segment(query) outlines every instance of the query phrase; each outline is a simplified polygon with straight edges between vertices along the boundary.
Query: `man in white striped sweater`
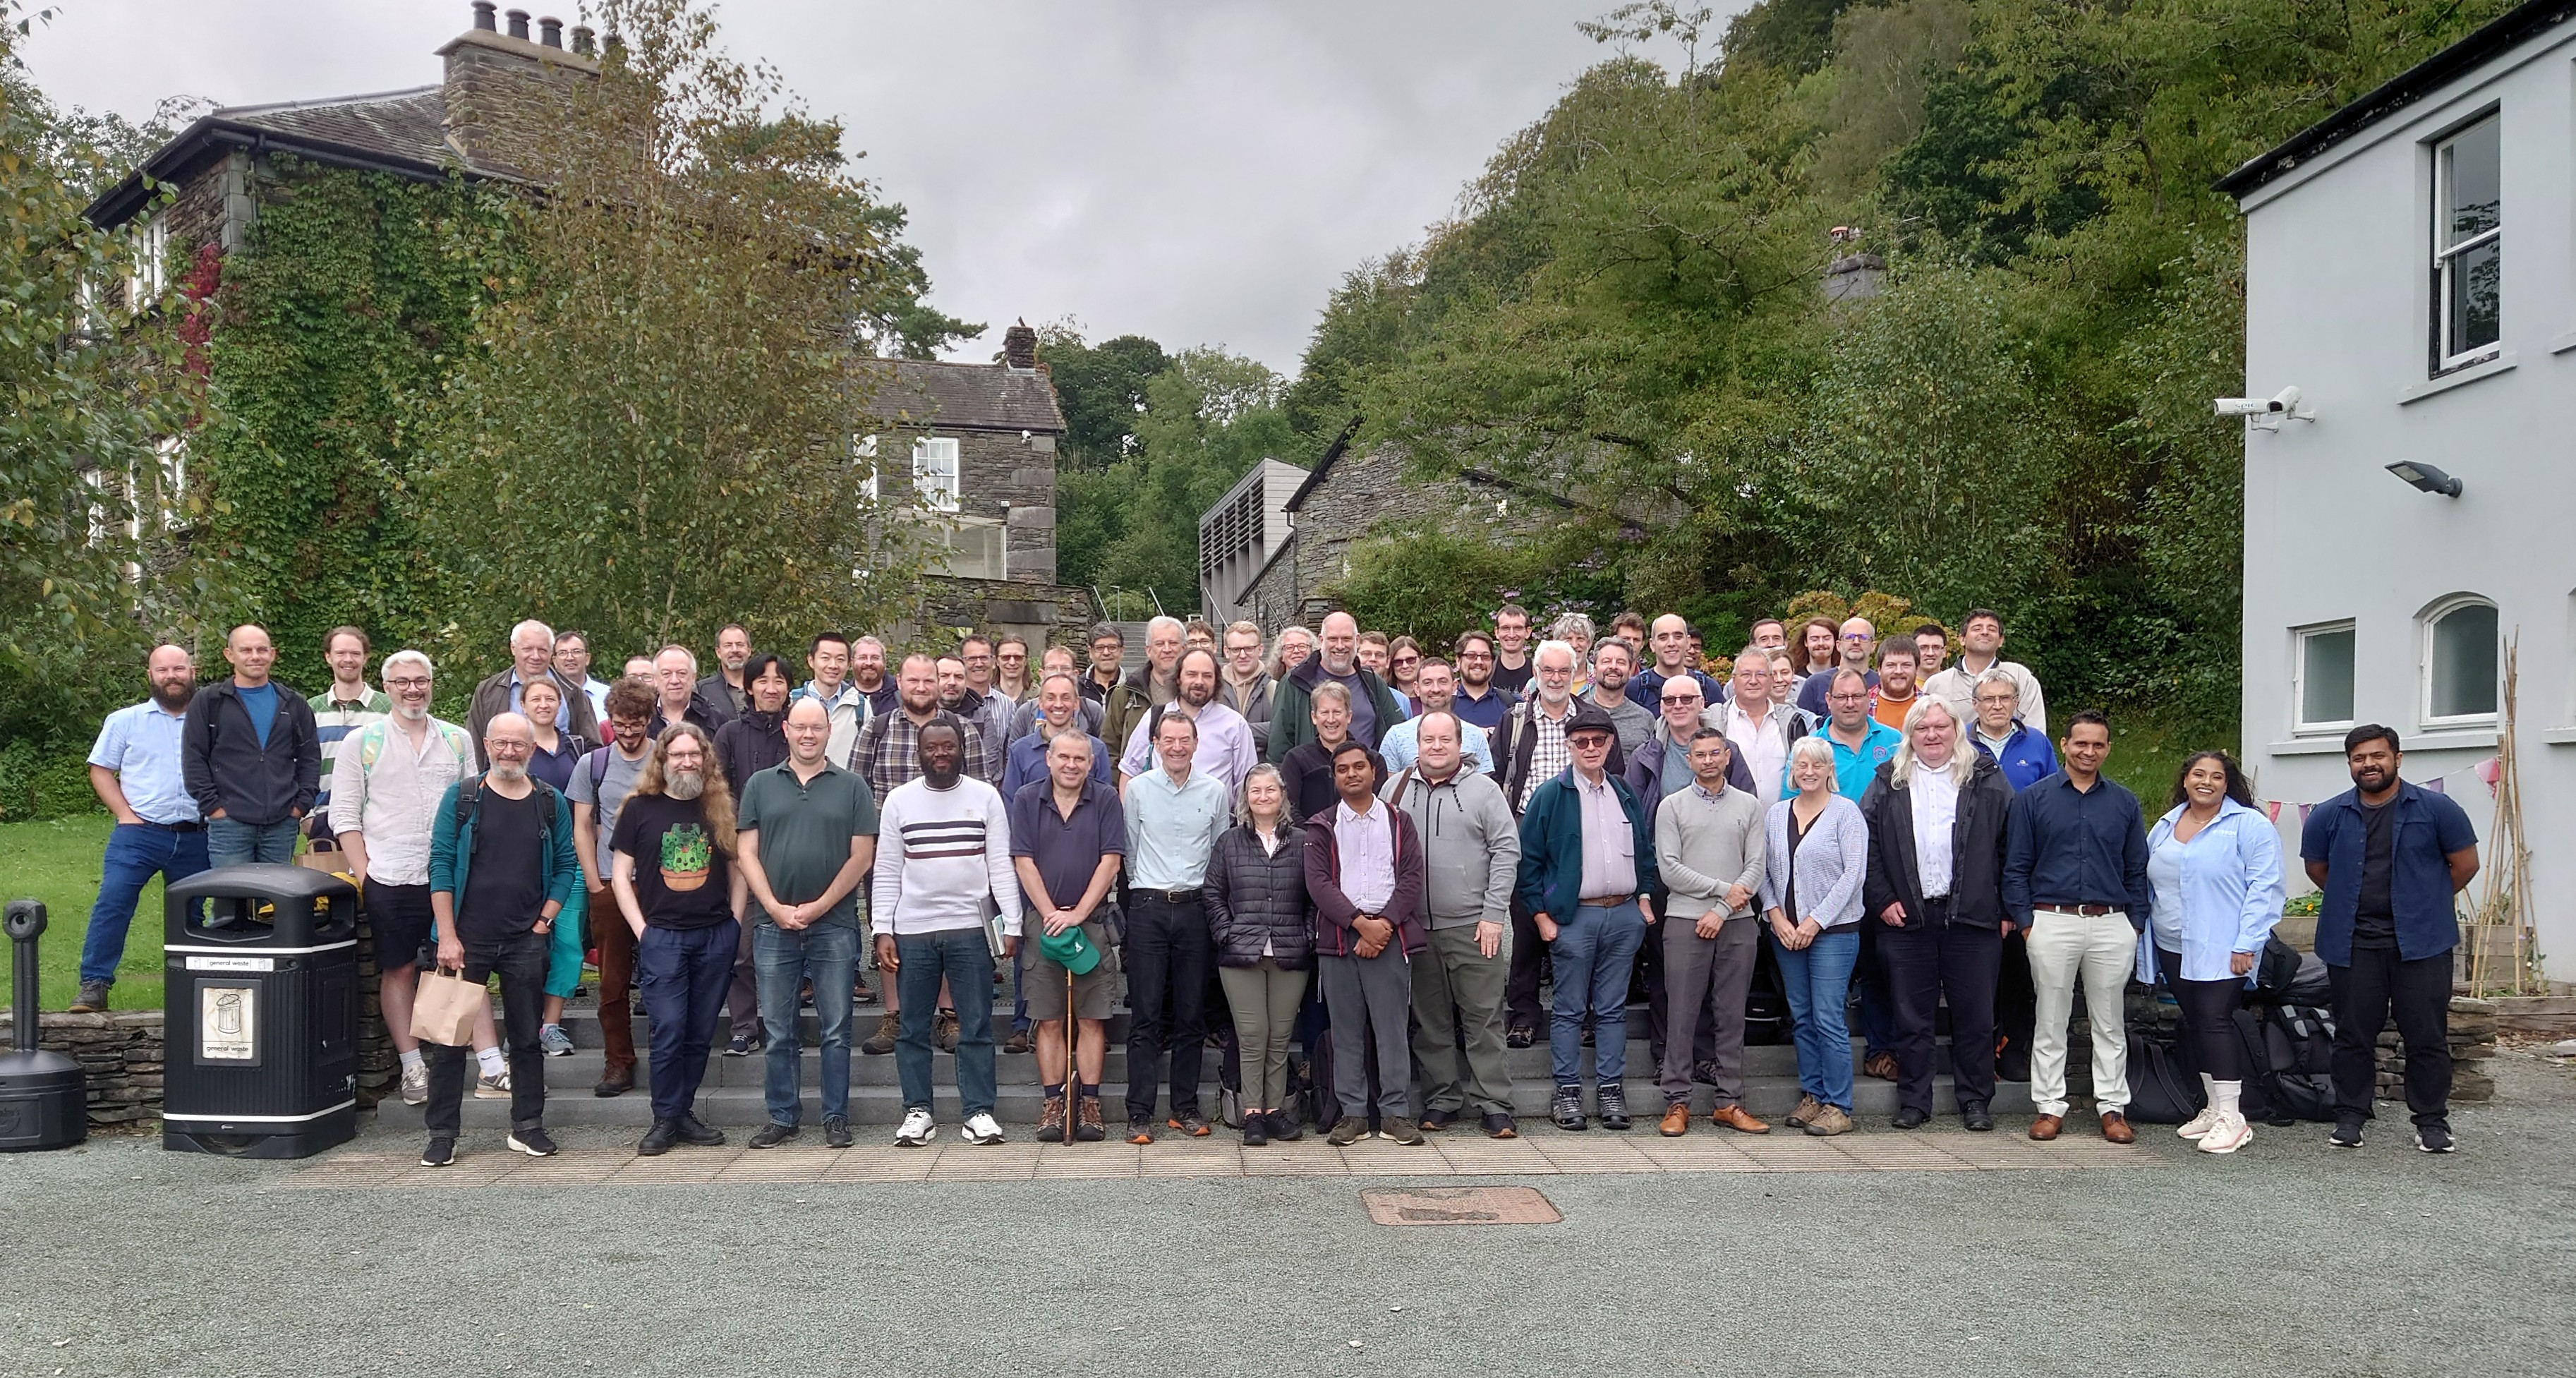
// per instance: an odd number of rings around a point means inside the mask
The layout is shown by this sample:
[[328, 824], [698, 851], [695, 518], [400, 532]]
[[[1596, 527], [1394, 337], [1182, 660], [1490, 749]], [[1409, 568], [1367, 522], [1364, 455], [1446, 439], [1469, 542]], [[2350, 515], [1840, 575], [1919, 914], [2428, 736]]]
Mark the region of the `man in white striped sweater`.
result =
[[925, 1146], [934, 1136], [932, 1049], [935, 1002], [942, 979], [967, 998], [958, 1000], [957, 1076], [964, 1122], [959, 1135], [971, 1144], [999, 1144], [1004, 1136], [995, 1117], [995, 1046], [990, 1022], [994, 958], [983, 927], [980, 907], [988, 894], [999, 911], [1004, 956], [1016, 955], [1022, 912], [1004, 803], [993, 786], [962, 774], [963, 733], [944, 717], [921, 727], [917, 744], [924, 774], [890, 792], [880, 809], [879, 853], [872, 893], [878, 966], [899, 982], [901, 1024], [895, 1055], [907, 1112], [895, 1140], [901, 1146]]

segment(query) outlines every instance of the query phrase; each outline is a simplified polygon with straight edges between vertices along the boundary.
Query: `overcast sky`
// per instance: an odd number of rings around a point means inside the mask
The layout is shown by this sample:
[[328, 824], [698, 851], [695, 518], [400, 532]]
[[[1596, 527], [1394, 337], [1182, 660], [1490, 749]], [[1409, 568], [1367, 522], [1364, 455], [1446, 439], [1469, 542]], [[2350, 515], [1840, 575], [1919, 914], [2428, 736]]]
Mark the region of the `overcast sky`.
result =
[[[1218, 343], [1292, 372], [1327, 292], [1357, 263], [1418, 239], [1425, 225], [1445, 217], [1499, 142], [1540, 115], [1583, 68], [1605, 54], [1572, 27], [1611, 0], [1280, 0], [1268, 4], [1169, 0], [730, 0], [718, 9], [732, 53], [771, 61], [815, 110], [843, 117], [866, 174], [907, 207], [942, 309], [992, 327], [958, 357], [989, 358], [1010, 320], [1078, 319], [1091, 339], [1134, 331], [1175, 347]], [[465, 0], [52, 0], [60, 13], [25, 48], [34, 76], [58, 103], [144, 115], [161, 96], [183, 93], [244, 105], [429, 85], [440, 76], [433, 50], [471, 22]], [[571, 21], [573, 6], [523, 2]]]

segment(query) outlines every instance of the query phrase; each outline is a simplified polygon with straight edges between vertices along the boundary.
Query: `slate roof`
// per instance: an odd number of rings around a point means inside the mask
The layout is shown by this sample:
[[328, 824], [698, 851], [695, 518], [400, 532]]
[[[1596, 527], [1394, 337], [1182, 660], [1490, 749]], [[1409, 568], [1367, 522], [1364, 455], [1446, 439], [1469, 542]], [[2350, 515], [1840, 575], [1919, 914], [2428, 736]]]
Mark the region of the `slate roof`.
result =
[[198, 119], [88, 209], [93, 222], [112, 229], [145, 207], [156, 193], [146, 188], [145, 177], [163, 185], [183, 182], [232, 147], [286, 153], [324, 164], [387, 172], [419, 180], [440, 180], [454, 167], [476, 176], [502, 175], [471, 166], [447, 140], [442, 87], [433, 85], [398, 91], [301, 102], [220, 108]]
[[1004, 365], [877, 359], [861, 366], [889, 370], [871, 402], [871, 410], [884, 419], [937, 428], [1060, 434], [1068, 430], [1050, 380], [1044, 370], [1019, 370]]

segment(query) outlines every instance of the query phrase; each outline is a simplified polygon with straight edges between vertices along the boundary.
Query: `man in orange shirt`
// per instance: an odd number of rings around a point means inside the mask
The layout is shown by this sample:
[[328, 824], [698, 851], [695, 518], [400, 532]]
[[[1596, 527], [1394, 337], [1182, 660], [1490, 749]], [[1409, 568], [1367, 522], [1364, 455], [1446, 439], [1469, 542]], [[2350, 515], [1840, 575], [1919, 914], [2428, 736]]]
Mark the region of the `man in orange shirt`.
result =
[[1914, 638], [1902, 635], [1891, 635], [1882, 641], [1878, 649], [1878, 683], [1874, 691], [1872, 711], [1875, 718], [1893, 730], [1903, 733], [1906, 717], [1918, 699], [1917, 680], [1918, 652]]

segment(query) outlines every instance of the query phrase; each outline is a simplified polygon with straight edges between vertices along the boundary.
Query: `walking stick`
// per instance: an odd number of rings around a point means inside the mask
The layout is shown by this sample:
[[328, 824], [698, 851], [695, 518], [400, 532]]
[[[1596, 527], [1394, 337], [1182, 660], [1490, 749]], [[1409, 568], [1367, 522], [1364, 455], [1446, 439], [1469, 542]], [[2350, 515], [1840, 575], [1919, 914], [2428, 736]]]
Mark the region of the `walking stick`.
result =
[[1068, 1078], [1068, 1113], [1065, 1143], [1078, 1142], [1080, 1088], [1079, 1063], [1078, 1025], [1074, 991], [1075, 977], [1069, 966], [1065, 970], [1065, 1031]]

